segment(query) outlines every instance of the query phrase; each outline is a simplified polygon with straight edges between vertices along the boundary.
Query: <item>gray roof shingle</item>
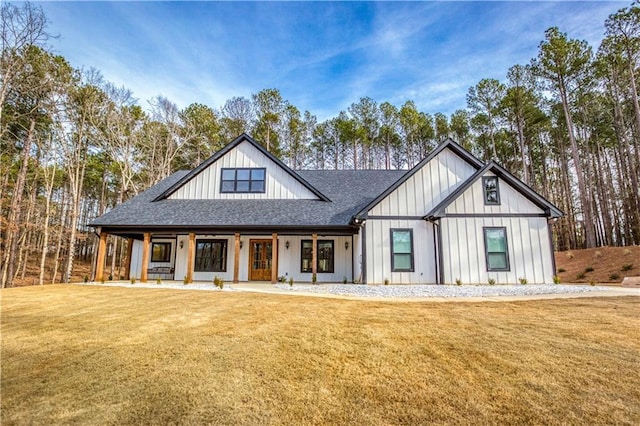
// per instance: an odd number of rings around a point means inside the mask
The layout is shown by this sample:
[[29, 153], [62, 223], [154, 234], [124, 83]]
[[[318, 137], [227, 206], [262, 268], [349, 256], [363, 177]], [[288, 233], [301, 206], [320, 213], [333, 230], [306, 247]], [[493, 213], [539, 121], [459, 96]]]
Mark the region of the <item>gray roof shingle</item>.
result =
[[348, 226], [352, 218], [360, 209], [368, 204], [406, 173], [406, 170], [324, 170], [308, 171], [298, 171], [301, 177], [332, 201], [309, 200], [250, 199], [246, 200], [179, 200], [167, 199], [152, 201], [185, 176], [189, 171], [180, 171], [93, 221], [90, 226], [115, 227], [177, 227], [199, 227], [272, 226], [310, 227], [319, 226]]

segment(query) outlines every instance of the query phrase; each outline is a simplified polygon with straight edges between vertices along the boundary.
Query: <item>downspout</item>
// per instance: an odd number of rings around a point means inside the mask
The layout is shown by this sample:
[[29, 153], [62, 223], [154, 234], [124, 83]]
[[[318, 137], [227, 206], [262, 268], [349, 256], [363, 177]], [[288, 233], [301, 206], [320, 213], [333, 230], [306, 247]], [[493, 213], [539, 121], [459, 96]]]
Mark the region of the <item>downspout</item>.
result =
[[361, 261], [362, 269], [361, 273], [362, 277], [361, 284], [367, 284], [367, 255], [366, 232], [366, 223], [367, 222], [363, 221], [361, 226], [362, 234], [362, 263]]
[[444, 279], [443, 274], [444, 268], [442, 252], [442, 235], [441, 231], [440, 218], [430, 217], [426, 219], [433, 225], [434, 229], [434, 243], [436, 262], [436, 284], [444, 284]]

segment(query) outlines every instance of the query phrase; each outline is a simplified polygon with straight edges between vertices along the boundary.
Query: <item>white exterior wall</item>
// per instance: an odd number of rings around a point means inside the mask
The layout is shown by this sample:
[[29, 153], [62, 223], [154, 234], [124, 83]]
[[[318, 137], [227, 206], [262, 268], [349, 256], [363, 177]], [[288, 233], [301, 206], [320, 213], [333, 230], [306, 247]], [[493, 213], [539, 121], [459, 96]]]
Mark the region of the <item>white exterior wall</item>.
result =
[[[443, 261], [443, 275], [444, 283], [454, 283], [458, 277], [465, 284], [473, 283], [486, 284], [491, 277], [501, 284], [519, 282], [519, 278], [526, 278], [529, 283], [553, 283], [553, 273], [552, 254], [547, 219], [543, 217], [506, 217], [454, 218], [445, 217], [441, 221]], [[487, 271], [483, 227], [505, 227], [506, 231], [510, 271]]]
[[367, 213], [371, 216], [423, 216], [476, 171], [476, 169], [450, 150], [446, 148], [425, 165], [406, 181], [381, 201]]
[[130, 269], [130, 277], [139, 280], [141, 275], [142, 253], [143, 241], [139, 240], [134, 240], [133, 242]]
[[[446, 208], [446, 215], [454, 214], [487, 215], [480, 217], [446, 217], [442, 219], [443, 269], [445, 283], [454, 283], [458, 277], [465, 283], [487, 283], [489, 278], [495, 279], [497, 283], [519, 283], [519, 278], [526, 278], [529, 283], [552, 283], [554, 275], [547, 217], [525, 217], [517, 215], [539, 215], [545, 212], [504, 181], [499, 179], [500, 205], [485, 205], [482, 179], [479, 179]], [[483, 227], [506, 227], [510, 271], [487, 271]], [[513, 217], [491, 217], [498, 214], [513, 214]], [[491, 172], [486, 176], [494, 176]]]
[[[366, 246], [367, 260], [366, 264], [367, 270], [367, 284], [383, 284], [385, 279], [389, 279], [390, 284], [423, 284], [436, 282], [436, 270], [434, 238], [434, 230], [433, 225], [423, 220], [375, 220], [371, 219], [366, 221]], [[389, 231], [393, 228], [408, 228], [413, 230], [413, 242], [414, 272], [392, 272], [391, 255], [391, 235]]]
[[[503, 214], [507, 213], [516, 214], [541, 214], [545, 212], [500, 178], [498, 183], [500, 199], [500, 205], [484, 205], [484, 189], [482, 183], [482, 179], [478, 179], [453, 202], [446, 209], [447, 214], [473, 213], [478, 214]], [[491, 172], [484, 175], [487, 176], [495, 176]]]
[[[293, 236], [279, 235], [278, 240], [279, 249], [278, 256], [278, 276], [293, 277], [295, 282], [312, 282], [312, 273], [300, 273], [301, 263], [301, 239], [311, 239], [311, 235], [307, 236]], [[317, 282], [341, 282], [345, 276], [350, 283], [352, 279], [352, 245], [351, 236], [319, 236], [318, 240], [334, 240], [334, 273], [317, 273]], [[227, 240], [227, 266], [225, 272], [193, 272], [193, 281], [212, 281], [216, 275], [227, 282], [233, 281], [234, 259], [234, 249], [235, 237], [231, 235], [196, 235], [196, 240], [210, 239], [219, 240]], [[242, 247], [240, 251], [239, 270], [239, 281], [249, 281], [249, 270], [250, 240], [255, 239], [271, 240], [271, 235], [241, 235]], [[184, 248], [177, 250], [175, 272], [175, 280], [182, 280], [187, 273], [188, 235], [178, 235], [178, 248], [181, 240]], [[285, 242], [289, 240], [289, 250], [286, 249]], [[348, 240], [350, 249], [345, 249], [345, 244]]]
[[[174, 267], [176, 258], [177, 247], [175, 238], [153, 238], [153, 236], [149, 248], [149, 258], [148, 269], [156, 267]], [[143, 245], [143, 241], [139, 240], [134, 240], [133, 243], [130, 270], [130, 277], [139, 280], [141, 276], [141, 272]], [[171, 247], [170, 262], [151, 262], [152, 254], [152, 245], [155, 241], [156, 243], [163, 242], [171, 243]], [[167, 274], [158, 274], [148, 273], [148, 279], [154, 279], [158, 276], [164, 277]]]
[[[311, 235], [307, 236], [284, 236], [279, 237], [278, 276], [285, 276], [286, 278], [293, 277], [295, 282], [312, 282], [312, 273], [301, 273], [301, 240], [311, 240]], [[317, 283], [333, 282], [336, 283], [341, 283], [345, 277], [349, 283], [352, 281], [352, 258], [353, 248], [351, 236], [322, 236], [318, 235], [318, 240], [334, 240], [334, 273], [317, 273]], [[287, 250], [285, 244], [289, 240], [289, 249]], [[345, 249], [345, 242], [348, 242], [349, 248]], [[244, 268], [248, 270], [248, 262]]]
[[[266, 156], [250, 143], [245, 141], [219, 159], [169, 196], [169, 199], [318, 199], [316, 195], [289, 174], [280, 166]], [[222, 168], [266, 168], [265, 185], [265, 193], [220, 193]]]

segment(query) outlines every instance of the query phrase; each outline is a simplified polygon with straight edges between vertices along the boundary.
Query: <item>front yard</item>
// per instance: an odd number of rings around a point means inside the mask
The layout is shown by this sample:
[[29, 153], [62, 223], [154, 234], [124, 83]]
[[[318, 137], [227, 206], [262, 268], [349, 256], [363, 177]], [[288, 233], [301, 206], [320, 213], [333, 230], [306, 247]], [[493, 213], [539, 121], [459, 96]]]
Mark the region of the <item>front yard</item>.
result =
[[294, 424], [543, 423], [598, 424], [611, 423], [640, 424], [640, 305], [635, 297], [574, 299], [489, 303], [405, 303], [339, 300], [242, 293], [181, 291], [176, 290], [55, 285], [1, 290], [1, 420], [2, 425], [55, 423], [118, 424], [214, 423], [219, 424]]

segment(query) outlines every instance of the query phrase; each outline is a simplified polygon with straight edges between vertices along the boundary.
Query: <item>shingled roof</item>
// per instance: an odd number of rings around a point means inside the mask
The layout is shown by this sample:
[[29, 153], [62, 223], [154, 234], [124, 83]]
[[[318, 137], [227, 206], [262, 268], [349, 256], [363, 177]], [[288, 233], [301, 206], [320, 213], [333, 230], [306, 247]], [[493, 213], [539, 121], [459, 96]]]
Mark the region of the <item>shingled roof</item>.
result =
[[92, 222], [91, 226], [107, 229], [140, 230], [148, 228], [159, 229], [189, 229], [228, 228], [241, 229], [262, 227], [275, 228], [299, 228], [303, 227], [326, 228], [349, 227], [352, 218], [361, 208], [369, 203], [405, 174], [405, 170], [320, 170], [296, 172], [307, 182], [327, 197], [331, 201], [296, 199], [246, 199], [242, 200], [226, 199], [193, 200], [157, 198], [187, 175], [188, 171], [177, 172], [141, 194], [122, 204]]

